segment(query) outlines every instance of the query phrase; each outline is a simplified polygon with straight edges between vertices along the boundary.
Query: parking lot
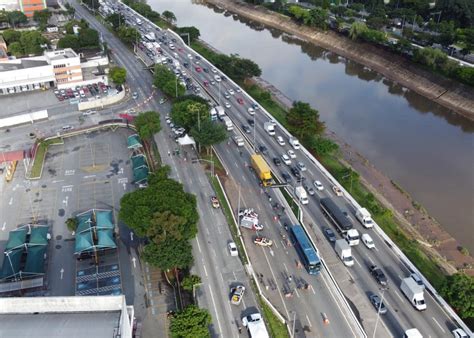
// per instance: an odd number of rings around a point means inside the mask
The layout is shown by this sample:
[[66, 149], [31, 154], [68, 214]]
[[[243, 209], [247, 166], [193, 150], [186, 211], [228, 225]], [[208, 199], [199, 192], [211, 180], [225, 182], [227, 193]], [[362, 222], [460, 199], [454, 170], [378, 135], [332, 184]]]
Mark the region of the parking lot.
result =
[[[45, 162], [41, 180], [29, 181], [25, 179], [25, 170], [20, 164], [12, 182], [8, 184], [2, 182], [2, 201], [0, 207], [0, 225], [4, 225], [0, 234], [0, 248], [3, 252], [9, 232], [22, 224], [33, 222], [49, 225], [52, 237], [48, 251], [48, 267], [46, 279], [48, 283], [47, 295], [74, 295], [74, 286], [76, 263], [74, 255], [75, 239], [65, 225], [67, 219], [92, 208], [113, 210], [113, 222], [117, 224], [117, 212], [121, 196], [132, 188], [130, 183], [131, 171], [127, 142], [128, 130], [120, 128], [113, 132], [97, 132], [65, 139], [63, 145], [50, 146]], [[120, 242], [118, 235], [116, 242]], [[126, 258], [122, 261], [128, 262]]]
[[104, 96], [108, 95], [108, 93], [111, 87], [106, 85], [102, 82], [80, 86], [76, 86], [75, 88], [59, 89], [54, 89], [54, 94], [59, 102], [63, 102], [61, 101], [79, 102], [79, 101], [99, 99]]
[[0, 118], [14, 115], [20, 113], [24, 113], [46, 109], [52, 107], [65, 106], [69, 102], [59, 102], [55, 96], [53, 90], [40, 90], [0, 96], [0, 106], [9, 108], [0, 110]]

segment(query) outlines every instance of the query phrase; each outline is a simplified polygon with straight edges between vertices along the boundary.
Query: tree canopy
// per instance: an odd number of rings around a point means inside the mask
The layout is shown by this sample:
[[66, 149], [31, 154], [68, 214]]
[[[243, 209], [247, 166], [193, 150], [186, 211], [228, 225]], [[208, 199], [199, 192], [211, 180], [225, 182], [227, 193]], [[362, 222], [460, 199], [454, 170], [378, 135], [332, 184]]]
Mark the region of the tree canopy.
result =
[[470, 318], [474, 317], [474, 277], [461, 273], [457, 273], [447, 277], [445, 283], [441, 289], [441, 293], [446, 300], [458, 313], [463, 318]]
[[47, 25], [48, 21], [52, 14], [48, 9], [44, 9], [46, 10], [36, 11], [35, 11], [33, 16], [33, 20], [40, 24], [40, 25], [45, 26]]
[[140, 38], [140, 34], [136, 28], [132, 27], [127, 27], [122, 25], [118, 30], [117, 34], [120, 39], [126, 44], [130, 45], [134, 43]]
[[162, 90], [167, 96], [175, 97], [179, 97], [185, 93], [185, 87], [181, 84], [177, 82], [177, 78], [175, 74], [169, 70], [166, 66], [162, 65], [155, 65], [154, 81], [154, 85], [158, 88]]
[[124, 16], [120, 13], [114, 13], [106, 17], [106, 20], [111, 24], [114, 31], [117, 31], [121, 26], [125, 24], [125, 20]]
[[176, 22], [177, 19], [174, 13], [170, 11], [166, 10], [162, 13], [163, 18], [165, 18], [168, 22], [172, 23]]
[[72, 34], [68, 34], [66, 35], [58, 41], [58, 48], [73, 48], [71, 49], [76, 50], [80, 49], [81, 45], [78, 36]]
[[201, 309], [194, 305], [189, 305], [182, 311], [178, 313], [171, 319], [170, 328], [172, 338], [182, 338], [197, 337], [201, 338], [210, 337], [208, 326], [210, 325], [211, 321], [211, 317], [207, 310]]
[[188, 33], [189, 35], [190, 43], [191, 43], [196, 40], [200, 37], [200, 30], [193, 26], [188, 26], [186, 27], [179, 27], [174, 30], [180, 35], [182, 35], [183, 40], [187, 43], [187, 36], [182, 34]]
[[227, 139], [228, 136], [225, 127], [221, 124], [215, 123], [209, 119], [207, 119], [200, 123], [200, 128], [196, 125], [193, 126], [190, 133], [195, 139], [198, 143], [207, 148], [215, 144], [217, 144]]
[[82, 28], [79, 32], [79, 39], [81, 46], [81, 48], [90, 48], [99, 47], [100, 43], [99, 37], [99, 33], [95, 30], [91, 28]]
[[83, 19], [79, 20], [74, 20], [76, 19], [68, 21], [65, 25], [65, 29], [67, 34], [74, 34], [74, 32], [73, 27], [76, 26], [80, 27], [82, 29], [88, 28], [89, 26], [89, 25], [86, 20]]
[[289, 111], [287, 115], [288, 130], [294, 135], [301, 140], [304, 140], [321, 134], [324, 130], [324, 123], [319, 120], [319, 112], [311, 107], [309, 103], [305, 103], [300, 101], [293, 102], [293, 107]]
[[120, 207], [119, 218], [127, 224], [138, 236], [147, 237], [149, 241], [144, 250], [144, 257], [147, 262], [164, 270], [189, 267], [193, 262], [192, 249], [189, 240], [197, 235], [197, 223], [199, 216], [197, 212], [196, 199], [194, 195], [185, 192], [181, 183], [168, 178], [169, 167], [162, 167], [154, 173], [149, 175], [148, 187], [125, 194], [120, 201]]
[[6, 29], [8, 30], [3, 31], [2, 35], [7, 44], [10, 44], [14, 42], [19, 42], [22, 33], [19, 31], [11, 29]]
[[124, 84], [126, 80], [127, 72], [125, 68], [121, 67], [112, 67], [109, 72], [109, 75], [114, 83], [118, 85], [122, 85]]
[[23, 24], [27, 22], [28, 20], [25, 14], [20, 11], [8, 11], [7, 14], [8, 22], [14, 27], [19, 24]]
[[134, 119], [134, 123], [137, 129], [139, 135], [141, 139], [147, 140], [151, 139], [154, 134], [158, 133], [161, 129], [161, 124], [158, 112], [151, 111], [141, 113]]
[[201, 125], [204, 121], [209, 120], [209, 107], [207, 104], [193, 100], [189, 99], [183, 101], [175, 102], [172, 107], [170, 116], [175, 124], [180, 126], [184, 128], [189, 131], [194, 126], [198, 124], [198, 118], [200, 118]]

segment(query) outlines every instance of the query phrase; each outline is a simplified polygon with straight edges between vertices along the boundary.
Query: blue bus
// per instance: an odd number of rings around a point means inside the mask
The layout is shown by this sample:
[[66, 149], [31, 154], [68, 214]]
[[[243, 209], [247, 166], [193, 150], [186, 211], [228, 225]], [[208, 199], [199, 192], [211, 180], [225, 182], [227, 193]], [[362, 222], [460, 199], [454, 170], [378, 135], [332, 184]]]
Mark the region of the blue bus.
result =
[[309, 274], [316, 275], [320, 273], [321, 266], [321, 262], [318, 254], [316, 248], [312, 245], [303, 228], [299, 225], [293, 225], [291, 228], [291, 232], [293, 236], [295, 248], [299, 255], [301, 260]]

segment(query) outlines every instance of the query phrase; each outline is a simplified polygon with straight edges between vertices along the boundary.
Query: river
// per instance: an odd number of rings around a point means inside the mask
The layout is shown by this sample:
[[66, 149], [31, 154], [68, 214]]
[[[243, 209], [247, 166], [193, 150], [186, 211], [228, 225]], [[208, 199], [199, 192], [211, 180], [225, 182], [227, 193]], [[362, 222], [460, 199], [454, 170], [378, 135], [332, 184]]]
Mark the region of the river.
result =
[[176, 14], [178, 26], [196, 26], [200, 31], [202, 39], [226, 54], [235, 53], [254, 61], [262, 68], [262, 77], [274, 85], [292, 99], [308, 102], [317, 109], [328, 127], [407, 191], [428, 210], [429, 214], [438, 220], [448, 232], [472, 253], [474, 248], [474, 123], [419, 95], [390, 81], [377, 73], [325, 50], [291, 38], [277, 30], [262, 29], [232, 16], [227, 16], [203, 5], [194, 3], [190, 0], [149, 0], [149, 4], [158, 12], [169, 10]]

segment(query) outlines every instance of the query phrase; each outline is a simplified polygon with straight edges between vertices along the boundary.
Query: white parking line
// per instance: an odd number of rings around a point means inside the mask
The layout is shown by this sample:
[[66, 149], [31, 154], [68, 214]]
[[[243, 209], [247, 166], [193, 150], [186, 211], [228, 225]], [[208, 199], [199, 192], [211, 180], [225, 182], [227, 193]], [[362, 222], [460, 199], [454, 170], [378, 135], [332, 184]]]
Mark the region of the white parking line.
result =
[[438, 326], [443, 332], [443, 333], [447, 333], [446, 332], [444, 329], [434, 317], [432, 317], [432, 319]]

